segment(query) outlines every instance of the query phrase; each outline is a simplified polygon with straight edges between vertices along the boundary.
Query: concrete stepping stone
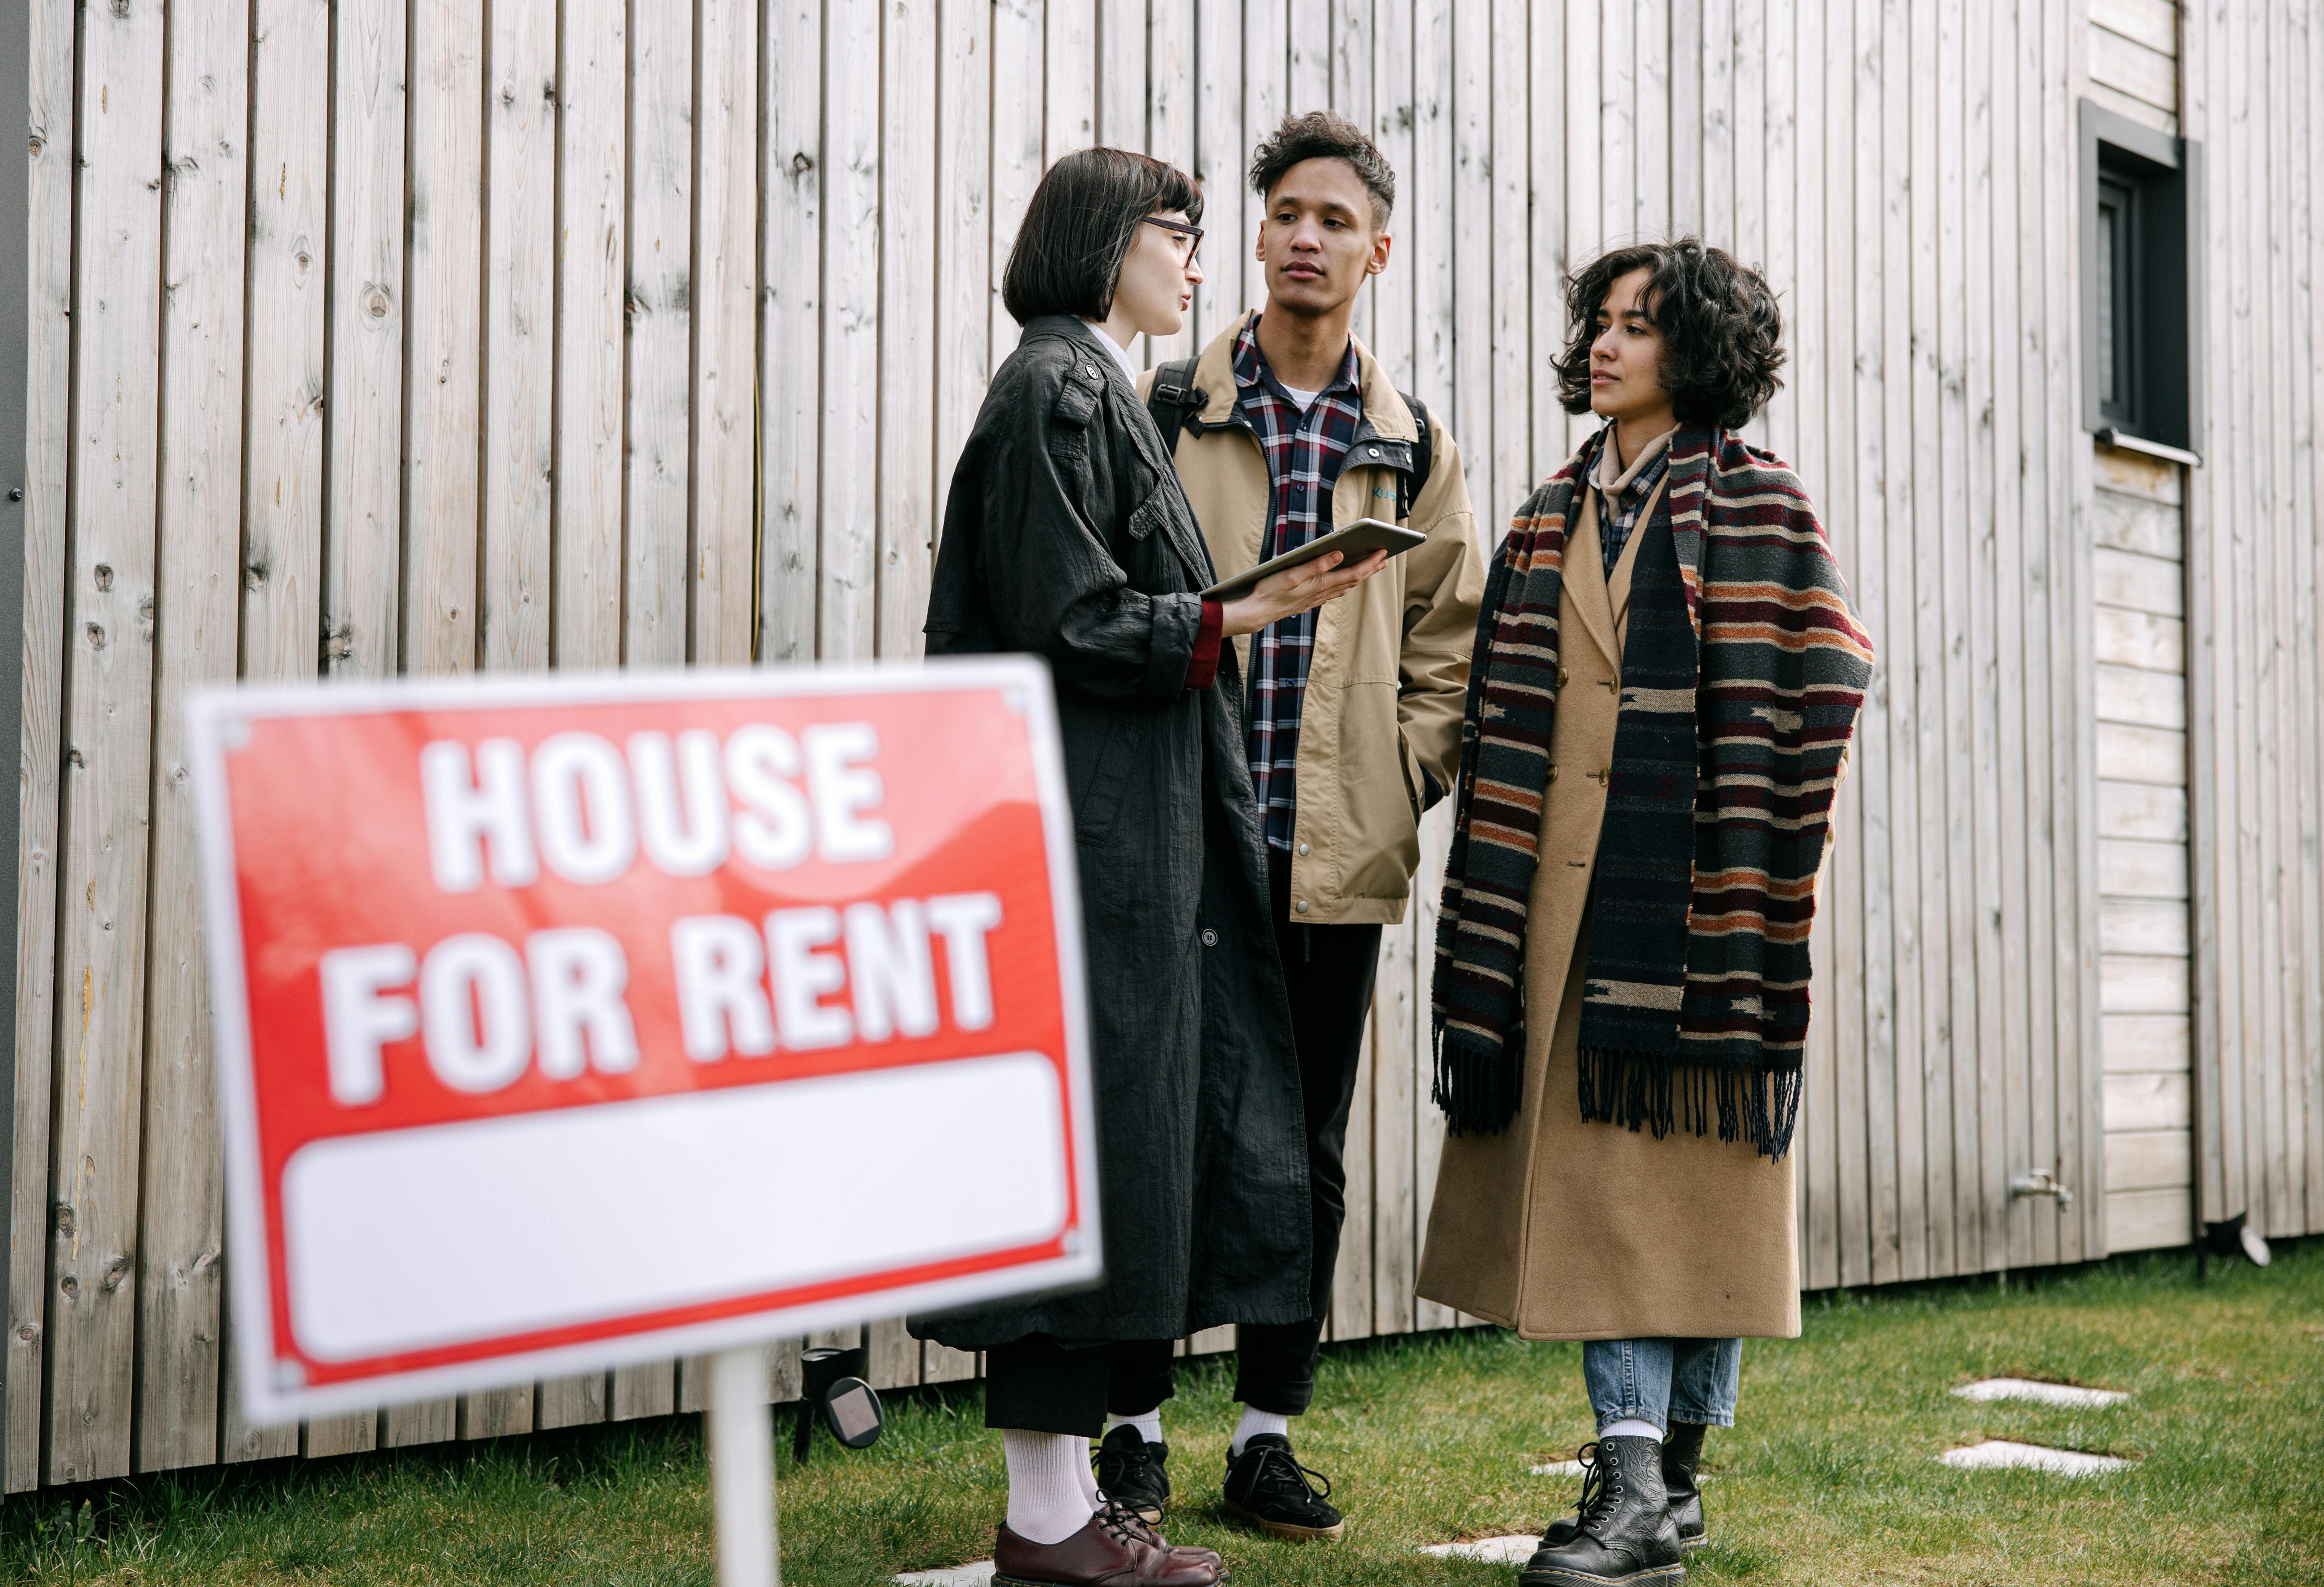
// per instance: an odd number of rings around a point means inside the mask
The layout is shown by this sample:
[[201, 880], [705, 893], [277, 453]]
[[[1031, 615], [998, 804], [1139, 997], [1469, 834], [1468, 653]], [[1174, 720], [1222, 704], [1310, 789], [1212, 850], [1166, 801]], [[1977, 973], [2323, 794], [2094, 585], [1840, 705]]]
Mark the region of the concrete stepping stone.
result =
[[1541, 1545], [1538, 1533], [1491, 1537], [1471, 1541], [1428, 1545], [1422, 1549], [1423, 1553], [1440, 1557], [1471, 1559], [1487, 1563], [1524, 1564]]
[[2126, 1469], [2127, 1460], [2102, 1454], [2056, 1449], [2005, 1440], [1988, 1440], [1979, 1444], [1944, 1451], [1939, 1457], [1943, 1463], [1960, 1469], [2034, 1469], [2067, 1476], [2088, 1477]]
[[898, 1574], [893, 1581], [908, 1587], [983, 1587], [993, 1580], [995, 1570], [993, 1562], [985, 1560], [949, 1568]]
[[1954, 1389], [1954, 1396], [1976, 1402], [2015, 1400], [2080, 1408], [2104, 1408], [2129, 1398], [2127, 1392], [2082, 1388], [2020, 1379], [2003, 1378], [1980, 1380]]

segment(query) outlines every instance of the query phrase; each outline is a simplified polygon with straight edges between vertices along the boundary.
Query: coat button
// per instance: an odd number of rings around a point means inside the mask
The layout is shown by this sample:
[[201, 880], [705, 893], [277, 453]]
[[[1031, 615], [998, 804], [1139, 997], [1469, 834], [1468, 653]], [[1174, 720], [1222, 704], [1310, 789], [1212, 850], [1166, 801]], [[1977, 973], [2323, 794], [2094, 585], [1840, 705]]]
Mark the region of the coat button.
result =
[[1570, 671], [1561, 666], [1557, 675], [1557, 683], [1560, 687], [1565, 687], [1570, 678]]
[[1295, 911], [1305, 914], [1308, 909], [1308, 902], [1303, 899], [1295, 902]]
[[1548, 770], [1548, 781], [1553, 783], [1556, 780], [1558, 770], [1554, 764]]
[[1310, 845], [1303, 841], [1297, 844], [1296, 852], [1300, 856], [1305, 856], [1310, 853]]
[[1379, 448], [1376, 447], [1372, 447], [1368, 449], [1370, 457], [1376, 458], [1381, 456]]
[[1215, 947], [1218, 943], [1218, 935], [1214, 928], [1204, 927], [1200, 934], [1200, 939], [1204, 947]]

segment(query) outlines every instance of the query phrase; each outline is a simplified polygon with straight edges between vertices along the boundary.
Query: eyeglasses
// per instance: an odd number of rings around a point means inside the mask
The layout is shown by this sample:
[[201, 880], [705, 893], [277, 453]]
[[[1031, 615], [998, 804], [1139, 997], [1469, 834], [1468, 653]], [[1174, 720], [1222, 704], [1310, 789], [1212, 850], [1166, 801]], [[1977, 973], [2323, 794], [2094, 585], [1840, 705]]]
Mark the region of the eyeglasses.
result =
[[1156, 226], [1183, 239], [1185, 245], [1181, 259], [1182, 264], [1192, 263], [1204, 233], [1204, 228], [1152, 216], [1141, 217], [1142, 223]]

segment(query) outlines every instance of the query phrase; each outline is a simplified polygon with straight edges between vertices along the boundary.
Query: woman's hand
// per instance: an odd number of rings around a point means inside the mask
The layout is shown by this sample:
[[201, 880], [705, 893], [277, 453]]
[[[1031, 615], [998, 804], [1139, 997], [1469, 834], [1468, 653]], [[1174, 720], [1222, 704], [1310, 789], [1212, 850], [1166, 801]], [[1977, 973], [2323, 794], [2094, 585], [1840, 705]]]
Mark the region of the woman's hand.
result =
[[1247, 596], [1222, 604], [1222, 635], [1230, 637], [1251, 633], [1284, 618], [1303, 613], [1346, 593], [1386, 565], [1387, 552], [1377, 550], [1360, 563], [1343, 568], [1344, 553], [1334, 551], [1261, 580]]

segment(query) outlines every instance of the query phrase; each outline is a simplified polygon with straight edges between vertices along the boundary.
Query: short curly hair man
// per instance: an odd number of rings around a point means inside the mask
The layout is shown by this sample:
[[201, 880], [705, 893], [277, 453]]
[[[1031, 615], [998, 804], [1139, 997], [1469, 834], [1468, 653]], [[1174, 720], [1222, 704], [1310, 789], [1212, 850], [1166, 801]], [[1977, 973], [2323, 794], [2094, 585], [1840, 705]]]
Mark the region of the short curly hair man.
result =
[[1562, 356], [1553, 359], [1563, 406], [1573, 414], [1589, 412], [1591, 405], [1591, 345], [1600, 333], [1599, 318], [1613, 283], [1640, 269], [1651, 272], [1644, 299], [1665, 343], [1662, 381], [1678, 422], [1738, 429], [1767, 402], [1782, 383], [1778, 373], [1785, 360], [1781, 314], [1775, 293], [1764, 278], [1723, 250], [1688, 238], [1617, 248], [1599, 257], [1572, 278], [1566, 295], [1571, 336]]

